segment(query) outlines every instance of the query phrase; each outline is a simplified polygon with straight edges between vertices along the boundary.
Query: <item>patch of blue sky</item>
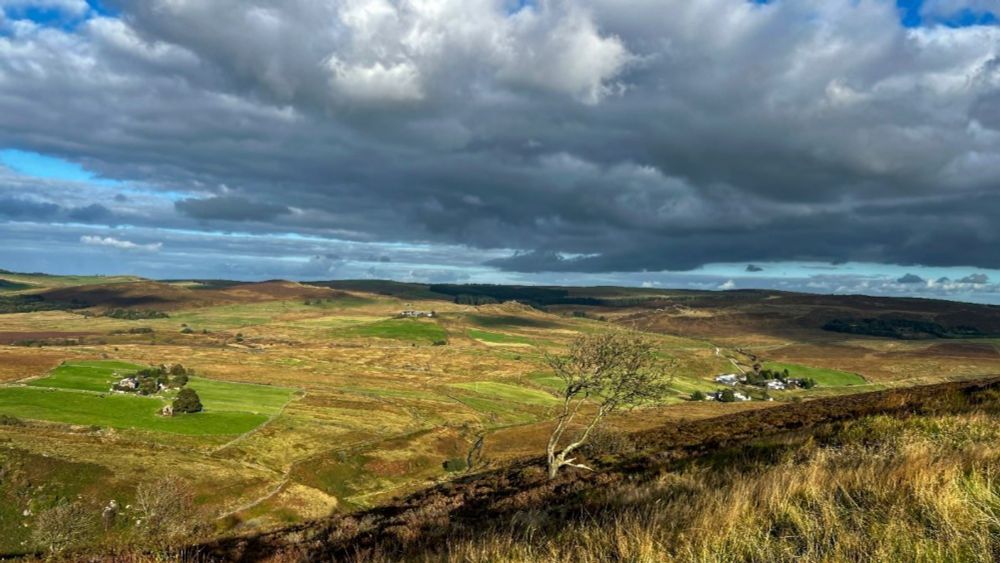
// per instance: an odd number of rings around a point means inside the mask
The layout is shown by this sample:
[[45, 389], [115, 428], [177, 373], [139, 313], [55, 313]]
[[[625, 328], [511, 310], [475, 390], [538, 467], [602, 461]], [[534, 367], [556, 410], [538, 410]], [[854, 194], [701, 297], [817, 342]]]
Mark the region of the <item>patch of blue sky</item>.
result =
[[957, 28], [987, 25], [995, 25], [999, 24], [996, 12], [987, 10], [977, 10], [970, 6], [962, 8], [950, 13], [942, 13], [938, 11], [929, 12], [926, 8], [927, 0], [896, 0], [896, 4], [899, 11], [902, 24], [907, 27], [916, 27], [938, 25]]
[[[95, 14], [105, 13], [99, 1], [82, 3], [77, 7], [69, 3], [40, 0], [24, 0], [11, 3], [1, 9], [7, 19], [29, 21], [39, 26], [60, 28], [66, 31], [72, 31], [82, 22], [86, 21]], [[94, 5], [100, 7], [99, 11]]]
[[[925, 9], [926, 0], [896, 0], [896, 6], [899, 12], [901, 25], [911, 28], [933, 25], [942, 25], [950, 27], [966, 27], [986, 25], [995, 25], [999, 23], [997, 12], [991, 11], [976, 10], [971, 7], [967, 7], [952, 13], [943, 15], [939, 14], [929, 15]], [[746, 0], [752, 3], [761, 5], [774, 3], [780, 1], [795, 1], [793, 0]]]
[[834, 275], [881, 278], [899, 278], [907, 274], [913, 274], [929, 281], [945, 278], [956, 280], [977, 273], [985, 274], [995, 283], [1000, 282], [1000, 270], [966, 267], [942, 267], [910, 266], [854, 262], [835, 264], [816, 262], [803, 262], [784, 261], [771, 263], [763, 262], [753, 262], [762, 269], [758, 272], [748, 272], [745, 263], [719, 263], [706, 265], [692, 272], [696, 274], [735, 278], [806, 278], [817, 275]]
[[0, 162], [15, 172], [24, 176], [46, 179], [89, 183], [106, 187], [115, 187], [123, 185], [120, 181], [100, 177], [76, 163], [55, 157], [49, 156], [34, 152], [15, 149], [1, 149], [0, 154]]
[[92, 11], [94, 13], [101, 16], [112, 17], [119, 15], [117, 11], [110, 8], [103, 2], [100, 0], [87, 0], [87, 3]]
[[537, 0], [507, 0], [506, 5], [507, 15], [513, 15], [527, 8], [532, 8], [536, 6]]

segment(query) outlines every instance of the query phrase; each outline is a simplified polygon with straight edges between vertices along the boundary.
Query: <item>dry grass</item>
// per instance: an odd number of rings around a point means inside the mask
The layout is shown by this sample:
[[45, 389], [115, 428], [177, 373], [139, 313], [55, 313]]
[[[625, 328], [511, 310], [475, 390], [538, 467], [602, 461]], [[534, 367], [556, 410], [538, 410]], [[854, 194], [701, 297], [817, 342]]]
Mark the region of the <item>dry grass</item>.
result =
[[543, 561], [698, 561], [988, 561], [1000, 555], [1000, 450], [995, 447], [1000, 432], [995, 415], [976, 414], [898, 420], [885, 417], [867, 418], [839, 429], [783, 441], [765, 442], [710, 457], [639, 484], [625, 483], [600, 491], [574, 505], [518, 512], [514, 517], [473, 533], [458, 532], [446, 543], [380, 557], [385, 560], [488, 562]]

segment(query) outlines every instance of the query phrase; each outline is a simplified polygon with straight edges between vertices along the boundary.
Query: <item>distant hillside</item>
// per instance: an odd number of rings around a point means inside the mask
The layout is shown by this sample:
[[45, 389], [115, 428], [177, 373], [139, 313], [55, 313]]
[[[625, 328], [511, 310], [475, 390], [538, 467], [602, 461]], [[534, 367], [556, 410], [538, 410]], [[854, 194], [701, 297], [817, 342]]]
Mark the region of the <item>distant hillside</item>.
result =
[[16, 291], [20, 290], [29, 289], [33, 287], [31, 284], [16, 282], [0, 278], [0, 291]]
[[139, 307], [156, 310], [166, 310], [179, 308], [289, 299], [330, 298], [343, 294], [332, 290], [298, 284], [294, 282], [278, 281], [216, 285], [194, 288], [180, 284], [147, 281], [70, 287], [50, 290], [37, 295], [45, 300], [78, 304], [90, 307], [120, 308]]
[[805, 329], [904, 339], [935, 338], [973, 338], [1000, 335], [1000, 307], [942, 300], [851, 295], [822, 295], [766, 290], [707, 291], [614, 287], [572, 287], [477, 284], [426, 284], [373, 280], [308, 282], [317, 286], [387, 295], [403, 299], [436, 299], [471, 305], [480, 305], [514, 300], [533, 307], [559, 313], [613, 314], [618, 322], [645, 329], [672, 334], [711, 336], [752, 332], [782, 334]]
[[712, 335], [717, 336], [746, 334], [750, 332], [780, 336], [807, 330], [897, 338], [961, 338], [1000, 335], [1000, 306], [939, 300], [851, 295], [819, 295], [755, 290], [724, 292], [687, 292], [666, 298], [647, 301], [618, 320], [649, 330], [674, 334]]
[[345, 290], [361, 291], [391, 296], [403, 299], [440, 299], [474, 305], [516, 301], [538, 308], [565, 305], [624, 307], [652, 301], [658, 298], [667, 298], [688, 293], [683, 290], [665, 290], [642, 288], [614, 287], [589, 287], [533, 286], [493, 284], [427, 284], [398, 282], [382, 280], [339, 280], [331, 281], [307, 282], [308, 284]]
[[[120, 281], [116, 278], [87, 279], [86, 283], [75, 285], [70, 282], [80, 280], [74, 277], [51, 276], [48, 285], [29, 284], [7, 280], [0, 280], [9, 284], [6, 288], [12, 291], [30, 288], [30, 292], [17, 292], [0, 297], [0, 313], [8, 313], [89, 308], [118, 309], [172, 310], [181, 308], [294, 299], [327, 299], [347, 295], [340, 291], [285, 281], [247, 282], [224, 282], [220, 281], [198, 282], [162, 282], [131, 278]], [[27, 276], [17, 274], [12, 279], [26, 279]], [[0, 284], [0, 291], [6, 287]]]

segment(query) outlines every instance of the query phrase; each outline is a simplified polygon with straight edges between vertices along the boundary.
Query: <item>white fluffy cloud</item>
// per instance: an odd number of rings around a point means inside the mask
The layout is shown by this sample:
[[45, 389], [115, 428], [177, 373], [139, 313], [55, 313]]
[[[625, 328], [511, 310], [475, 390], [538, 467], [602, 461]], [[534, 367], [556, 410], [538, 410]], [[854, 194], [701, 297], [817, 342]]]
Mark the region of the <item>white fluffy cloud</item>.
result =
[[160, 251], [163, 245], [159, 242], [146, 244], [138, 244], [133, 242], [112, 237], [105, 237], [88, 235], [80, 236], [80, 242], [86, 245], [109, 247], [122, 250], [128, 250], [154, 252]]

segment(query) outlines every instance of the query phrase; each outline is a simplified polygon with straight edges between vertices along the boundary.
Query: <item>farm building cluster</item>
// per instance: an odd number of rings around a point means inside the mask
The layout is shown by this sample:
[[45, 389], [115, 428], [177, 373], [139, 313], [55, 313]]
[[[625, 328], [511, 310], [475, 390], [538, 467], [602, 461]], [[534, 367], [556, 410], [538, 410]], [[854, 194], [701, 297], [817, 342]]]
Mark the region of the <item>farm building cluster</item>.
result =
[[771, 390], [809, 389], [815, 386], [815, 381], [809, 378], [796, 379], [790, 377], [787, 369], [781, 371], [764, 369], [743, 374], [731, 373], [718, 375], [714, 378], [715, 382], [732, 387], [739, 385], [746, 385]]
[[189, 376], [193, 374], [193, 370], [186, 369], [180, 364], [176, 364], [168, 368], [162, 365], [142, 369], [124, 376], [111, 386], [110, 391], [116, 393], [127, 393], [147, 396], [156, 394], [170, 388], [182, 388], [187, 384]]
[[435, 311], [404, 310], [396, 315], [397, 318], [435, 318], [437, 315]]

